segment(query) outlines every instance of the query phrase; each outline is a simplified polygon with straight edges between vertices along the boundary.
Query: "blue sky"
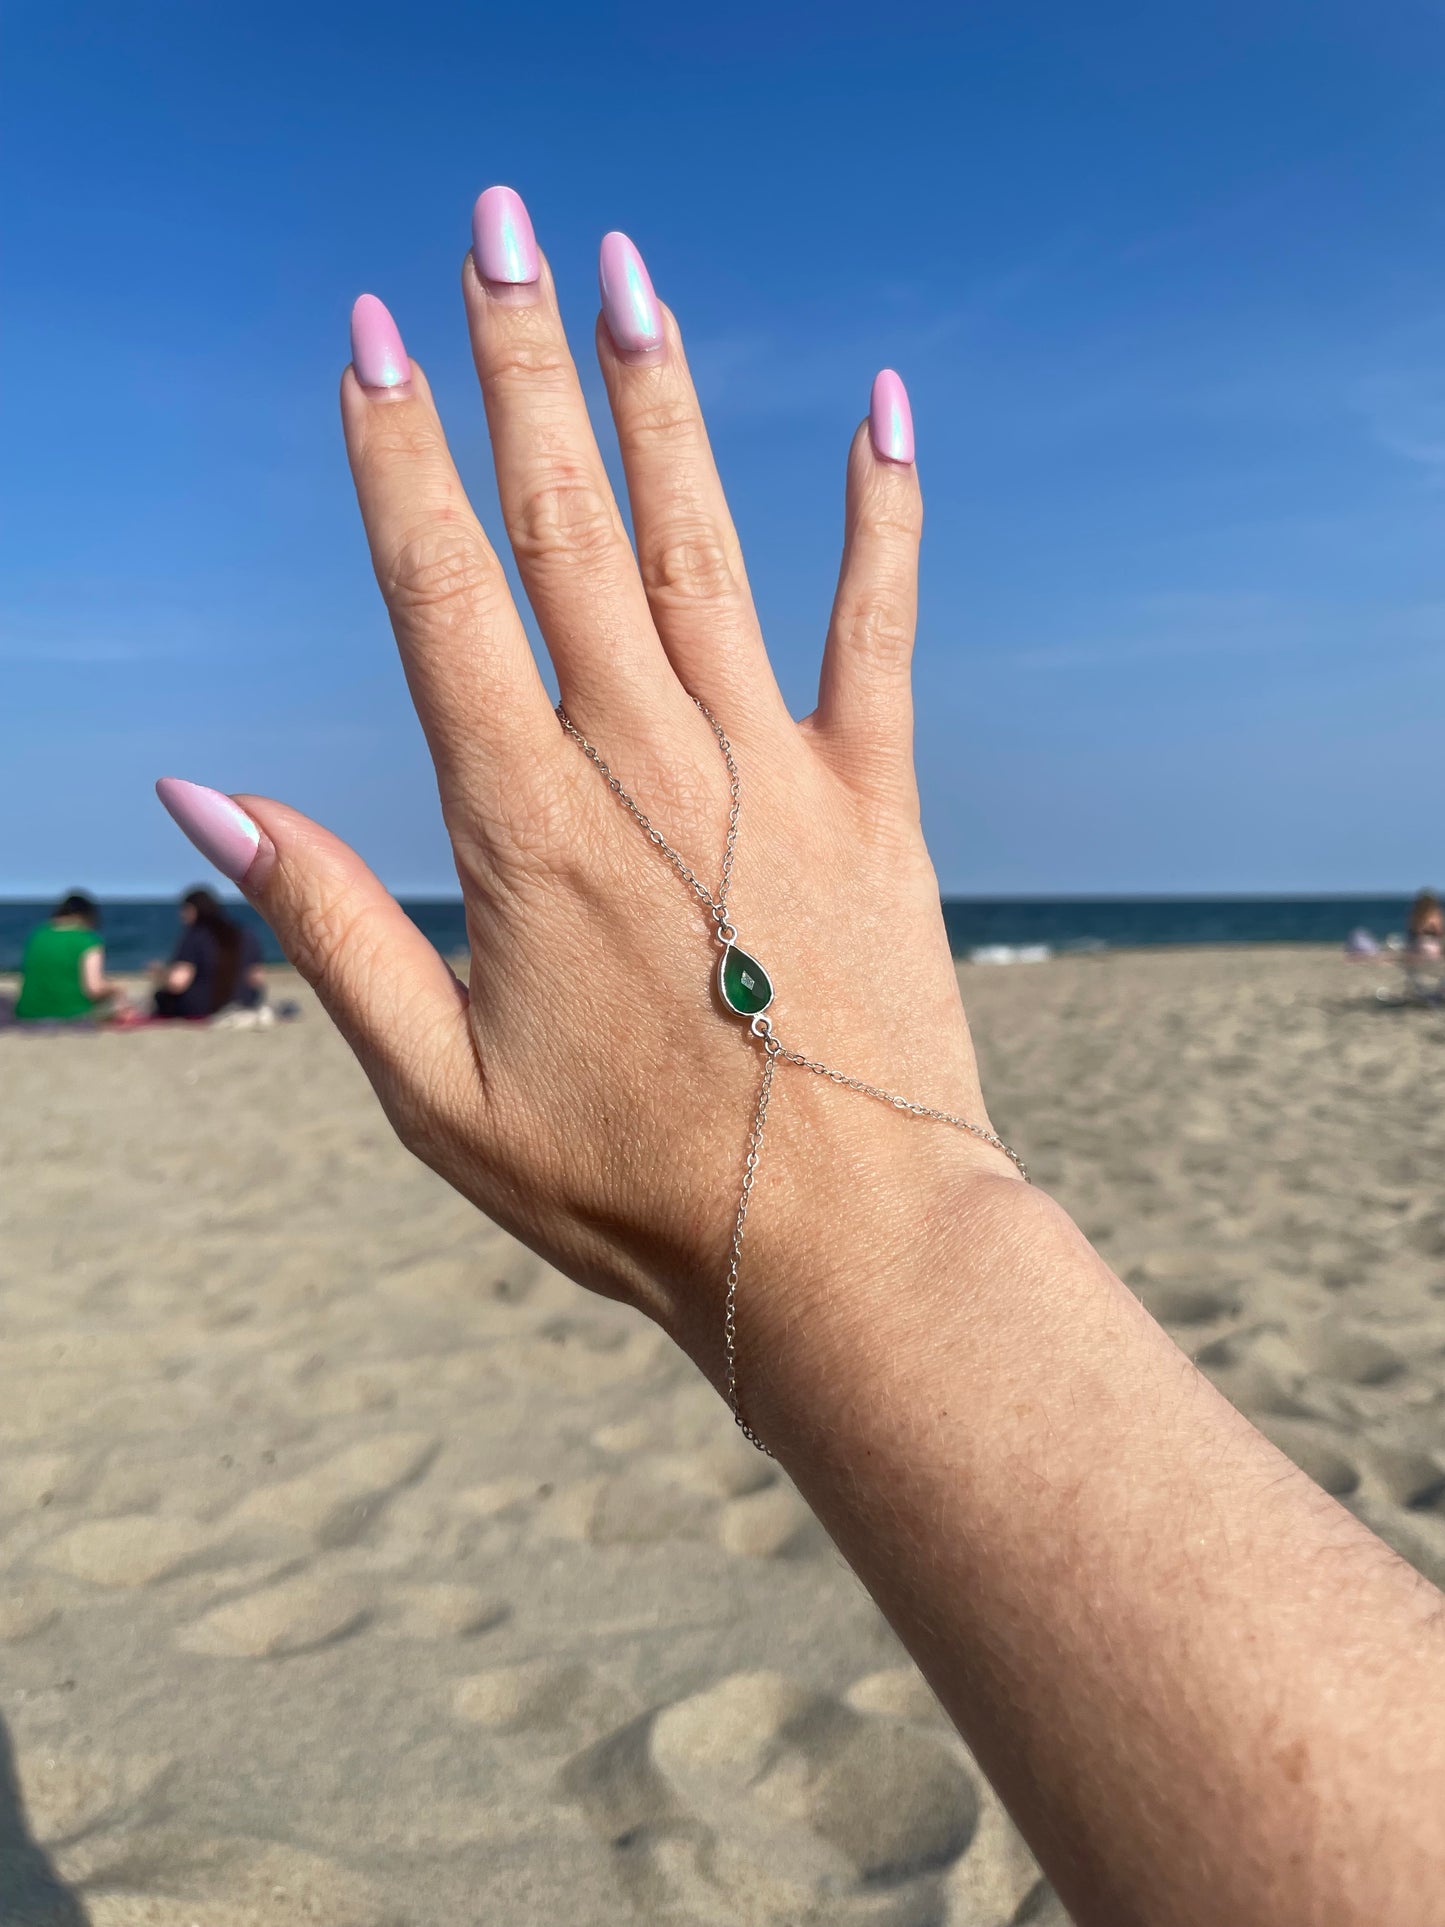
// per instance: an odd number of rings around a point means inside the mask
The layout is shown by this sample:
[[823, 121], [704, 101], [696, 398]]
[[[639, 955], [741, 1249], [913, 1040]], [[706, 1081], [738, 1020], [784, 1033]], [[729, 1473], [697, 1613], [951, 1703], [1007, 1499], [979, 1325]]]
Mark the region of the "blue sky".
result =
[[500, 179], [524, 193], [554, 268], [594, 404], [595, 242], [612, 225], [632, 233], [685, 329], [780, 677], [798, 713], [809, 708], [836, 562], [844, 452], [876, 366], [897, 365], [911, 386], [929, 512], [917, 681], [925, 817], [945, 889], [973, 893], [1401, 889], [1445, 877], [1445, 116], [1445, 13], [1439, 5], [1225, 4], [1193, 9], [1052, 0], [929, 7], [443, 5], [14, 4], [2, 74], [11, 184], [0, 219], [5, 462], [0, 490], [0, 893], [174, 890], [196, 869], [149, 790], [159, 772], [280, 795], [347, 835], [398, 890], [452, 887], [429, 771], [363, 552], [334, 409], [352, 295], [379, 292], [430, 373], [480, 514], [500, 526], [456, 283], [475, 192]]

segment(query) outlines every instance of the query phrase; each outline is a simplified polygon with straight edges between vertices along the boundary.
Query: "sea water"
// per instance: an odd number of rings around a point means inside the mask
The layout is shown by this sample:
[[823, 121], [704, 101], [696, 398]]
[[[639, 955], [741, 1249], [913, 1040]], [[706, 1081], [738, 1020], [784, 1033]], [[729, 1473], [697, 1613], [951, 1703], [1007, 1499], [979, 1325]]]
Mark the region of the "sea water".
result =
[[[944, 918], [954, 956], [981, 962], [1030, 961], [1058, 953], [1165, 945], [1256, 944], [1342, 944], [1353, 929], [1364, 927], [1382, 939], [1405, 928], [1409, 905], [1405, 897], [1382, 895], [1357, 897], [1200, 897], [944, 899]], [[100, 899], [108, 968], [134, 972], [169, 955], [180, 933], [174, 900]], [[459, 898], [402, 899], [414, 921], [443, 954], [455, 954], [466, 949], [465, 923]], [[44, 902], [0, 900], [0, 970], [16, 970], [26, 934], [52, 907]], [[232, 913], [258, 930], [266, 959], [279, 962], [281, 953], [271, 933], [247, 905], [236, 903]]]

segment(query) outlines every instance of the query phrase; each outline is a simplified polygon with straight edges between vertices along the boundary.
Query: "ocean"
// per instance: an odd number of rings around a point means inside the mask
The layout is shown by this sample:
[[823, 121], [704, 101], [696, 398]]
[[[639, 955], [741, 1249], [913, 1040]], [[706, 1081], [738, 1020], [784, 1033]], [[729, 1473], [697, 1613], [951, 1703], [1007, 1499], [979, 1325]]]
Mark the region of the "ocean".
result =
[[[955, 957], [1006, 961], [1013, 955], [1172, 945], [1249, 944], [1342, 944], [1350, 931], [1363, 926], [1381, 938], [1404, 930], [1409, 904], [1404, 896], [1352, 897], [1200, 897], [944, 899], [944, 917]], [[120, 971], [133, 971], [169, 954], [177, 935], [176, 906], [172, 900], [101, 900], [108, 966]], [[405, 909], [442, 952], [452, 954], [465, 948], [465, 928], [459, 899], [404, 899]], [[49, 903], [0, 899], [0, 971], [17, 969], [26, 933], [48, 913]], [[234, 914], [257, 927], [267, 959], [279, 962], [281, 953], [269, 931], [246, 905], [236, 905]]]

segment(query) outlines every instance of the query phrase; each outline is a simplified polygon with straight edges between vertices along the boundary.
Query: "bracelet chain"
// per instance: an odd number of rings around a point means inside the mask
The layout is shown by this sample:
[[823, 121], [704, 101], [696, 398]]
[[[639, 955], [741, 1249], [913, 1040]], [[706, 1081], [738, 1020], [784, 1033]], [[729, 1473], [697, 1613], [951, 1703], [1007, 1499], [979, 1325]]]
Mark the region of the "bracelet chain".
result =
[[[1010, 1160], [1026, 1183], [1029, 1173], [1021, 1157], [993, 1132], [960, 1116], [911, 1100], [785, 1047], [774, 1034], [770, 1019], [760, 1013], [751, 1019], [750, 1032], [762, 1042], [764, 1057], [760, 1087], [749, 1137], [730, 1247], [724, 1299], [724, 1390], [734, 1421], [751, 1444], [768, 1456], [774, 1456], [745, 1417], [739, 1388], [737, 1298], [745, 1229], [759, 1166], [774, 1075], [779, 1062], [790, 1064], [908, 1115], [945, 1123], [996, 1149]], [[556, 711], [561, 726], [601, 774], [611, 792], [710, 913], [718, 942], [731, 946], [738, 934], [730, 919], [727, 900], [732, 879], [741, 808], [741, 779], [731, 744], [715, 715], [699, 699], [693, 699], [717, 738], [729, 776], [729, 808], [720, 882], [714, 895], [631, 796], [594, 745], [576, 727], [560, 703]]]

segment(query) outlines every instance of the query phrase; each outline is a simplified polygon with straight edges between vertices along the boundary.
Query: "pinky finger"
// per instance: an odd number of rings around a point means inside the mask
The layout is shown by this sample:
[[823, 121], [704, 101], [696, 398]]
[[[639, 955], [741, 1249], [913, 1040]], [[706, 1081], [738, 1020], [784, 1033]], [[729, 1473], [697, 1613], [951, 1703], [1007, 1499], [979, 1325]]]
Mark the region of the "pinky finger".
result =
[[243, 804], [218, 791], [172, 777], [156, 784], [161, 802], [202, 854], [239, 887], [270, 924], [287, 957], [314, 990], [361, 1062], [398, 1134], [415, 1150], [427, 1140], [428, 1114], [474, 1070], [465, 991], [446, 963], [364, 862], [340, 839], [284, 804], [247, 796]]
[[824, 656], [818, 708], [812, 724], [821, 747], [846, 772], [873, 791], [913, 793], [911, 664], [917, 609], [917, 574], [923, 508], [914, 465], [913, 429], [906, 390], [898, 376], [886, 369], [875, 380], [869, 421], [857, 430], [848, 461], [844, 551]]

